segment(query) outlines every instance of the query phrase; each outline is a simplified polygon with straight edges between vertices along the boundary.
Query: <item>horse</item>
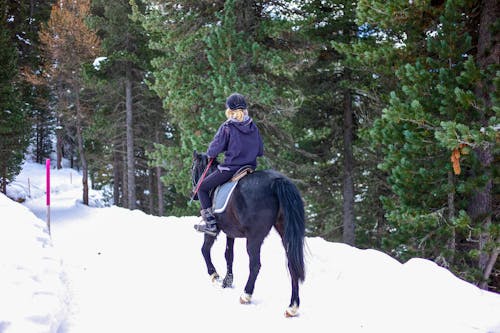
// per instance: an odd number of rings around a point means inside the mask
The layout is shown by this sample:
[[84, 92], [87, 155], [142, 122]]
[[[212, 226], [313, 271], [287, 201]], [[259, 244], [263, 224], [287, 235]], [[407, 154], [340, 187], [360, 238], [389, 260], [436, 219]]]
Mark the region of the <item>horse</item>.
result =
[[[227, 267], [227, 272], [222, 282], [211, 260], [211, 250], [216, 237], [205, 234], [201, 251], [206, 264], [208, 273], [213, 282], [220, 282], [223, 288], [232, 287], [233, 277], [232, 267], [234, 255], [233, 251], [235, 238], [246, 238], [246, 247], [249, 258], [249, 276], [240, 300], [240, 304], [249, 304], [255, 287], [255, 282], [261, 267], [260, 253], [262, 244], [274, 225], [282, 240], [286, 255], [292, 290], [290, 303], [285, 312], [285, 317], [292, 317], [297, 316], [300, 303], [299, 292], [299, 282], [303, 282], [305, 278], [304, 253], [305, 221], [304, 205], [299, 191], [291, 180], [279, 172], [272, 170], [256, 171], [241, 178], [234, 189], [224, 212], [215, 214], [218, 230], [226, 234], [226, 245], [225, 256]], [[215, 158], [210, 165], [206, 154], [199, 154], [195, 150], [193, 154], [192, 175], [193, 188], [197, 185], [208, 164], [209, 168], [206, 174], [216, 171], [218, 163]]]

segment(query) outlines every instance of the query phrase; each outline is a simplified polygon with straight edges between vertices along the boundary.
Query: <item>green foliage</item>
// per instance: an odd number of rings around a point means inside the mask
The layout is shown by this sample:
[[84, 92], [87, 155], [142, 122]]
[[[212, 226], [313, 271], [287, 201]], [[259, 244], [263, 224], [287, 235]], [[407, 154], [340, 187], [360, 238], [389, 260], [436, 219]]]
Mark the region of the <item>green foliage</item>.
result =
[[19, 93], [16, 86], [15, 79], [17, 75], [17, 49], [12, 46], [10, 32], [2, 21], [0, 24], [0, 45], [4, 45], [0, 50], [0, 83], [0, 184], [0, 190], [4, 193], [6, 184], [11, 181], [19, 172], [21, 167], [28, 141], [29, 128], [26, 115], [26, 111], [21, 103]]
[[[356, 21], [356, 2], [341, 1], [331, 2], [312, 1], [302, 3], [299, 8], [300, 17], [295, 24], [298, 28], [296, 37], [303, 41], [300, 57], [302, 65], [295, 72], [294, 80], [304, 99], [290, 129], [300, 150], [289, 158], [294, 160], [296, 177], [308, 185], [304, 194], [309, 204], [309, 232], [336, 241], [342, 238], [343, 210], [344, 141], [343, 137], [344, 99], [347, 90], [353, 98], [352, 108], [354, 115], [354, 141], [352, 146], [355, 163], [353, 172], [354, 186], [354, 204], [356, 231], [356, 244], [361, 247], [372, 247], [378, 243], [379, 230], [383, 224], [383, 212], [378, 198], [383, 192], [381, 171], [376, 169], [378, 154], [369, 148], [369, 141], [362, 134], [372, 123], [379, 113], [380, 97], [374, 94], [382, 86], [387, 89], [387, 79], [380, 74], [389, 71], [377, 60], [369, 59], [368, 53], [372, 55], [380, 50], [369, 33], [363, 32], [367, 25], [358, 25]], [[389, 52], [384, 49], [377, 55], [381, 59], [387, 59]]]
[[[134, 174], [137, 208], [150, 213], [156, 213], [157, 188], [154, 184], [156, 172], [150, 167], [147, 152], [153, 149], [153, 143], [164, 142], [162, 133], [165, 128], [166, 117], [161, 108], [160, 100], [150, 88], [151, 66], [150, 62], [155, 53], [148, 46], [148, 37], [146, 31], [133, 15], [133, 5], [127, 0], [114, 0], [110, 1], [94, 0], [92, 4], [92, 14], [85, 21], [96, 30], [102, 40], [100, 56], [105, 57], [98, 69], [89, 64], [86, 69], [86, 85], [92, 88], [92, 101], [95, 106], [93, 117], [93, 124], [86, 133], [90, 152], [89, 159], [94, 180], [103, 185], [113, 184], [115, 205], [129, 205], [127, 196], [128, 184], [126, 173], [130, 165], [125, 163], [127, 147], [127, 125], [125, 120], [126, 104], [126, 94], [125, 87], [127, 83], [131, 84], [131, 99], [133, 144]], [[145, 9], [141, 6], [134, 5], [137, 13], [143, 13]]]
[[[485, 107], [474, 91], [485, 73], [480, 73], [472, 56], [468, 53], [471, 49], [471, 39], [466, 30], [466, 19], [462, 13], [469, 8], [459, 1], [448, 1], [436, 24], [425, 29], [427, 52], [417, 57], [414, 63], [407, 63], [396, 72], [400, 82], [400, 88], [391, 93], [388, 106], [370, 132], [374, 142], [380, 145], [385, 160], [378, 166], [389, 175], [388, 180], [394, 195], [382, 198], [390, 226], [389, 233], [384, 240], [384, 249], [393, 249], [395, 254], [402, 259], [418, 256], [442, 260], [459, 274], [476, 276], [474, 270], [463, 269], [474, 260], [474, 251], [463, 250], [471, 246], [470, 238], [478, 238], [482, 227], [472, 222], [466, 213], [471, 192], [486, 183], [487, 178], [479, 176], [481, 172], [472, 149], [482, 145], [494, 145], [496, 134], [493, 126], [484, 127], [477, 110]], [[454, 149], [459, 149], [461, 167], [468, 171], [454, 175], [450, 158]], [[490, 124], [495, 123], [495, 114], [488, 111]]]
[[[166, 185], [171, 187], [188, 202], [192, 185], [190, 171], [193, 150], [205, 151], [218, 128], [225, 119], [225, 98], [233, 92], [238, 91], [246, 96], [251, 115], [257, 122], [264, 136], [267, 157], [274, 156], [273, 146], [290, 145], [289, 141], [273, 142], [270, 132], [283, 133], [275, 124], [277, 118], [281, 122], [291, 113], [275, 111], [276, 101], [282, 96], [291, 96], [285, 87], [276, 84], [276, 80], [280, 80], [287, 75], [284, 64], [289, 57], [288, 52], [270, 47], [264, 43], [280, 32], [282, 20], [268, 18], [263, 12], [256, 12], [252, 2], [230, 0], [212, 5], [187, 1], [173, 3], [157, 0], [144, 15], [135, 6], [134, 17], [141, 22], [151, 38], [148, 46], [160, 54], [152, 60], [154, 79], [149, 80], [151, 87], [163, 100], [163, 105], [174, 129], [172, 140], [149, 155], [167, 170], [163, 178]], [[193, 212], [195, 205], [185, 206], [186, 212]], [[260, 164], [265, 165], [267, 160], [262, 160]]]
[[[147, 212], [154, 195], [150, 189], [157, 166], [161, 167], [164, 186], [163, 200], [168, 215], [198, 214], [198, 202], [188, 203], [192, 188], [190, 170], [193, 150], [204, 151], [224, 119], [225, 98], [235, 90], [247, 96], [250, 114], [259, 126], [265, 142], [265, 157], [258, 161], [261, 168], [274, 168], [290, 176], [301, 189], [306, 204], [308, 234], [336, 241], [342, 237], [344, 159], [344, 96], [351, 96], [354, 121], [352, 150], [355, 162], [353, 171], [357, 246], [381, 249], [401, 260], [417, 256], [431, 259], [469, 281], [481, 281], [483, 272], [477, 265], [497, 245], [500, 229], [494, 218], [499, 206], [494, 202], [491, 209], [473, 214], [473, 198], [491, 188], [494, 201], [498, 196], [498, 97], [500, 83], [498, 62], [483, 67], [477, 54], [479, 15], [476, 1], [464, 0], [431, 1], [416, 0], [300, 1], [293, 0], [243, 1], [92, 0], [92, 16], [85, 21], [97, 30], [102, 42], [102, 55], [108, 58], [97, 71], [89, 62], [76, 64], [86, 82], [81, 97], [92, 117], [84, 132], [92, 181], [95, 187], [108, 188], [113, 184], [120, 191], [124, 191], [124, 81], [127, 68], [132, 68], [134, 100], [134, 145], [138, 207]], [[17, 44], [19, 60], [13, 47], [1, 48], [0, 91], [0, 129], [2, 154], [9, 154], [15, 148], [22, 131], [26, 132], [25, 111], [37, 117], [52, 101], [40, 101], [38, 91], [29, 96], [15, 79], [19, 71], [16, 66], [33, 63], [32, 73], [36, 72], [37, 56], [10, 31], [10, 39]], [[74, 109], [70, 102], [59, 101], [57, 112]], [[40, 126], [47, 133], [51, 131], [44, 117], [39, 116]], [[28, 30], [16, 16], [16, 31]], [[483, 152], [490, 153], [491, 164], [485, 163]], [[7, 35], [0, 35], [3, 45], [9, 45]], [[22, 12], [27, 12], [28, 5], [20, 4]], [[13, 141], [3, 140], [12, 134]]]

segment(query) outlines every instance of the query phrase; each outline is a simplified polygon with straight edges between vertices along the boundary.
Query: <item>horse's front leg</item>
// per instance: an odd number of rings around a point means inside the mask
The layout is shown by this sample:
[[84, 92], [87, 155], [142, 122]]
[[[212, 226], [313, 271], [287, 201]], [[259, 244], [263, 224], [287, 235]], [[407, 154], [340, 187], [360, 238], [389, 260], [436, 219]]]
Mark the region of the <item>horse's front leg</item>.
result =
[[204, 242], [201, 250], [207, 267], [208, 274], [210, 275], [212, 282], [216, 282], [217, 281], [219, 277], [213, 264], [211, 258], [211, 249], [214, 243], [215, 239], [215, 237], [205, 234], [204, 238]]
[[232, 287], [233, 279], [233, 271], [234, 247], [234, 238], [227, 236], [226, 247], [225, 252], [225, 256], [227, 267], [227, 272], [225, 277], [222, 283], [222, 288]]

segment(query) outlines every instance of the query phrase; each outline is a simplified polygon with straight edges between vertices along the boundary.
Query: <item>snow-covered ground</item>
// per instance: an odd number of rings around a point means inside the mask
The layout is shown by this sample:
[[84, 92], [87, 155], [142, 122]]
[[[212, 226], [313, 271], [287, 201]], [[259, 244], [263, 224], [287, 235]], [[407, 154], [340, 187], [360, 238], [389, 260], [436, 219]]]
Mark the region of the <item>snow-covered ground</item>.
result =
[[[234, 288], [222, 289], [211, 286], [200, 250], [203, 236], [193, 230], [192, 225], [199, 220], [195, 217], [156, 217], [116, 207], [102, 207], [98, 191], [91, 193], [92, 208], [81, 204], [81, 175], [72, 169], [52, 170], [51, 237], [46, 230], [45, 166], [26, 162], [22, 172], [8, 188], [8, 195], [27, 199], [23, 205], [10, 200], [0, 193], [0, 333], [87, 333], [196, 331], [211, 332], [380, 332], [454, 332], [500, 332], [500, 295], [483, 291], [427, 260], [413, 259], [403, 264], [378, 251], [357, 249], [343, 244], [327, 242], [319, 238], [306, 238], [306, 281], [301, 286], [301, 301], [300, 316], [286, 319], [283, 314], [290, 298], [291, 289], [284, 252], [278, 235], [273, 231], [265, 241], [262, 250], [262, 266], [251, 305], [241, 305], [238, 300], [248, 276], [248, 260], [243, 239], [235, 243]], [[225, 275], [224, 247], [226, 238], [221, 235], [213, 248], [212, 256], [220, 274]]]

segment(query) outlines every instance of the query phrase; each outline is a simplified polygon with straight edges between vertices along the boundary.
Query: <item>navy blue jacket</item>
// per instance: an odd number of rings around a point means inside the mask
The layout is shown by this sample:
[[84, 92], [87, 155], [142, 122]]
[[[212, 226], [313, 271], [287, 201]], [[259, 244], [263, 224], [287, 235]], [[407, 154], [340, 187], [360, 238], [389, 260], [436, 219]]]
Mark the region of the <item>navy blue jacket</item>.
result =
[[225, 152], [224, 161], [219, 166], [220, 169], [227, 169], [235, 171], [245, 165], [250, 165], [255, 169], [257, 165], [257, 157], [263, 155], [263, 142], [258, 129], [250, 117], [246, 120], [239, 122], [232, 120], [228, 120], [221, 125], [218, 130], [208, 148], [207, 155], [210, 158], [216, 158], [219, 153]]

